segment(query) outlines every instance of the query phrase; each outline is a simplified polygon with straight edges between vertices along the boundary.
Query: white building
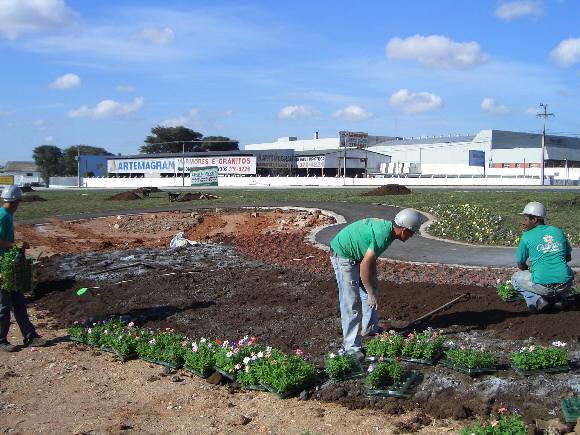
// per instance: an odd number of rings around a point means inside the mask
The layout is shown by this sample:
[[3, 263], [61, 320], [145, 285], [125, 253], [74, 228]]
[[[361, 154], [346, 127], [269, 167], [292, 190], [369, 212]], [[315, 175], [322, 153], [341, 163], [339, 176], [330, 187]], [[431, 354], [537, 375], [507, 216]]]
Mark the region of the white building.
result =
[[[538, 134], [496, 130], [483, 130], [475, 135], [463, 135], [432, 137], [404, 138], [377, 136], [369, 136], [369, 151], [385, 154], [391, 157], [390, 163], [380, 171], [387, 174], [456, 175], [470, 175], [481, 176], [485, 175], [518, 176], [540, 176], [541, 166], [542, 135]], [[546, 176], [562, 179], [580, 180], [580, 138], [564, 136], [547, 135], [544, 155]], [[339, 148], [339, 138], [300, 140], [291, 136], [271, 143], [245, 145], [245, 150], [291, 148], [297, 151], [310, 150], [335, 150]]]
[[7, 176], [13, 176], [14, 184], [21, 186], [42, 183], [41, 174], [36, 164], [31, 161], [8, 161], [1, 172], [0, 175]]

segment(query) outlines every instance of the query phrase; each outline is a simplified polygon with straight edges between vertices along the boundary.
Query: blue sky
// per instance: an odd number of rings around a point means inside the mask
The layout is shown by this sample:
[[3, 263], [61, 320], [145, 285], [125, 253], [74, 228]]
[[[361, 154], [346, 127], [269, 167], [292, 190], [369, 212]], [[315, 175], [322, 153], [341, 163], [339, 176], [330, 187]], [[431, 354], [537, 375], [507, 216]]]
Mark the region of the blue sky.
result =
[[339, 130], [357, 130], [379, 135], [415, 136], [472, 133], [489, 128], [522, 131], [541, 131], [542, 120], [534, 116], [540, 103], [547, 103], [555, 116], [549, 120], [550, 132], [580, 135], [580, 2], [569, 0], [479, 1], [424, 0], [388, 1], [218, 1], [0, 0], [0, 163], [12, 160], [30, 160], [34, 146], [52, 144], [64, 148], [81, 143], [105, 148], [112, 153], [134, 154], [155, 125], [184, 125], [207, 135], [224, 135], [238, 140], [242, 144], [272, 141], [284, 135], [310, 139], [317, 130], [321, 137], [336, 136]]

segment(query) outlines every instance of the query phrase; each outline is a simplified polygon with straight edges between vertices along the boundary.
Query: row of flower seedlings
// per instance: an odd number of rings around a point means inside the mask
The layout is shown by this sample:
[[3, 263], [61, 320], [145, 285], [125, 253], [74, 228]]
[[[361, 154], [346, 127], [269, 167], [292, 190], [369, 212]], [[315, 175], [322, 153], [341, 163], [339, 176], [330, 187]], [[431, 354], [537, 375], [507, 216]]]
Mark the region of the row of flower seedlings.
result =
[[[392, 331], [386, 332], [370, 340], [367, 345], [367, 357], [371, 362], [394, 361], [400, 360], [424, 364], [434, 365], [444, 356], [442, 364], [453, 369], [473, 376], [496, 371], [497, 365], [497, 357], [490, 352], [485, 350], [479, 345], [466, 346], [468, 345], [453, 346], [446, 350], [442, 349], [445, 340], [439, 331], [428, 329], [426, 331], [404, 335]], [[564, 342], [554, 341], [548, 346], [530, 344], [519, 349], [511, 354], [511, 367], [516, 373], [526, 376], [540, 373], [561, 372], [570, 370], [570, 358]]]
[[135, 327], [133, 323], [125, 324], [117, 319], [88, 325], [76, 324], [68, 329], [70, 340], [99, 347], [106, 351], [112, 352], [124, 361], [136, 357], [146, 361], [177, 369], [182, 368], [201, 377], [207, 377], [215, 371], [249, 389], [267, 390], [283, 398], [291, 396], [314, 383], [318, 376], [318, 371], [314, 364], [308, 361], [309, 356], [298, 350], [293, 354], [288, 355], [277, 349], [257, 343], [256, 338], [245, 337], [234, 341], [201, 339], [191, 340], [169, 329], [156, 333], [152, 330]]

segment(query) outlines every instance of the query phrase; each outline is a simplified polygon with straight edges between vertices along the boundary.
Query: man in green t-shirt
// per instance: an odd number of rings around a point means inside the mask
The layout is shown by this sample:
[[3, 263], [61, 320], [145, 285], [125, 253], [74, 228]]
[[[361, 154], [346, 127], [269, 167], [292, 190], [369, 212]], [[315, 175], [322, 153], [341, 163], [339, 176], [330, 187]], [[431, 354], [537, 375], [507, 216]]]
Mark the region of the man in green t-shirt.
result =
[[567, 262], [571, 261], [571, 246], [565, 234], [559, 228], [545, 224], [546, 212], [544, 205], [538, 202], [530, 202], [525, 207], [522, 213], [523, 217], [522, 223], [524, 230], [516, 252], [516, 261], [520, 270], [513, 275], [511, 279], [513, 286], [524, 298], [530, 312], [537, 313], [551, 305], [557, 308], [562, 308], [566, 306], [566, 297], [573, 283], [574, 274]]
[[[27, 313], [24, 295], [18, 291], [10, 291], [0, 287], [0, 351], [9, 352], [17, 351], [17, 347], [9, 343], [7, 338], [10, 325], [10, 312], [13, 311], [15, 319], [21, 331], [24, 341], [24, 346], [42, 346], [46, 344], [45, 340], [38, 336], [34, 327], [30, 321]], [[21, 249], [28, 249], [28, 242], [15, 243], [14, 232], [13, 215], [18, 208], [22, 197], [22, 190], [17, 186], [12, 185], [5, 188], [2, 193], [3, 205], [0, 209], [0, 260], [12, 247], [16, 246]]]
[[378, 284], [377, 259], [390, 245], [396, 239], [405, 242], [418, 231], [422, 221], [422, 215], [414, 209], [404, 209], [397, 214], [393, 221], [371, 218], [364, 219], [351, 223], [340, 231], [331, 242], [331, 260], [335, 273], [338, 286], [343, 338], [343, 350], [360, 358], [364, 356], [362, 352], [361, 335], [365, 336], [379, 332], [378, 317]]

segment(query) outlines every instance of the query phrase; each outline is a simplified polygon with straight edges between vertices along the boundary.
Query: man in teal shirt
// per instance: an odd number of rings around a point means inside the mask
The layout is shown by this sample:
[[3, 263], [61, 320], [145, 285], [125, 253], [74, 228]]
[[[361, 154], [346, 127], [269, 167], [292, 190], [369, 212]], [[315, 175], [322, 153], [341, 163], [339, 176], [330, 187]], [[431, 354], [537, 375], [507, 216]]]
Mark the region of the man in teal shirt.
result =
[[343, 337], [343, 349], [346, 353], [355, 355], [359, 359], [363, 357], [361, 339], [361, 335], [369, 335], [379, 332], [378, 319], [378, 284], [377, 259], [390, 245], [396, 239], [405, 242], [418, 231], [422, 220], [421, 214], [414, 209], [404, 209], [397, 214], [393, 221], [370, 218], [360, 220], [350, 224], [341, 230], [331, 242], [331, 260], [335, 273], [338, 286]]
[[565, 307], [567, 294], [572, 286], [574, 274], [567, 262], [571, 261], [571, 246], [565, 234], [559, 228], [545, 224], [546, 211], [544, 205], [538, 202], [530, 202], [524, 207], [522, 223], [524, 230], [516, 252], [516, 261], [520, 270], [513, 275], [511, 280], [514, 287], [524, 298], [530, 312], [537, 313], [551, 305], [557, 308]]
[[[15, 319], [21, 331], [24, 341], [24, 346], [42, 346], [46, 344], [45, 340], [38, 336], [34, 327], [30, 321], [27, 313], [24, 295], [18, 291], [10, 291], [0, 287], [0, 351], [9, 352], [17, 351], [17, 347], [8, 342], [7, 338], [10, 325], [10, 312], [13, 311]], [[22, 249], [28, 248], [28, 242], [15, 243], [13, 217], [20, 203], [22, 196], [22, 190], [17, 186], [7, 186], [2, 193], [3, 205], [0, 209], [0, 260], [12, 247], [17, 246]]]

